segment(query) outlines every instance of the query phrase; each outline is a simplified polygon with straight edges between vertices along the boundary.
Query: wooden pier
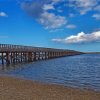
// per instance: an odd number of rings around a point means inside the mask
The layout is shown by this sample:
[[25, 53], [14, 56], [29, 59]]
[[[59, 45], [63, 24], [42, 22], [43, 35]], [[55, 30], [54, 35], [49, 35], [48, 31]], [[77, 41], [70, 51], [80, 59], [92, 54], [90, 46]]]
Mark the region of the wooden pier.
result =
[[33, 62], [39, 60], [43, 60], [55, 58], [69, 56], [74, 55], [78, 55], [83, 53], [81, 52], [80, 52], [72, 50], [57, 49], [51, 48], [36, 47], [28, 46], [17, 45], [5, 44], [0, 44], [0, 60], [2, 65], [6, 64], [6, 65], [19, 63], [28, 62]]

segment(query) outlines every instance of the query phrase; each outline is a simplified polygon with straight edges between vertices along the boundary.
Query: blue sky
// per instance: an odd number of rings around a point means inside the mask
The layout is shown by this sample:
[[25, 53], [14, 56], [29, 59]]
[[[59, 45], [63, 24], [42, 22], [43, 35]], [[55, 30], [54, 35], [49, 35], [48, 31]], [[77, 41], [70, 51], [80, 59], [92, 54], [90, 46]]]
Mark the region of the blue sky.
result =
[[28, 45], [44, 47], [60, 48], [65, 49], [70, 49], [82, 51], [100, 51], [100, 1], [98, 0], [0, 0], [0, 43], [13, 44]]

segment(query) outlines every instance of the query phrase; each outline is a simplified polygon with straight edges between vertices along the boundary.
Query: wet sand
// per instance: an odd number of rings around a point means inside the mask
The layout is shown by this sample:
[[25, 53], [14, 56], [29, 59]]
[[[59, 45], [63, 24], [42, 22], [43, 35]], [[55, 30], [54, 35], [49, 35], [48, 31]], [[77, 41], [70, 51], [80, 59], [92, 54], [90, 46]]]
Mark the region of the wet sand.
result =
[[96, 92], [91, 90], [84, 90], [71, 88], [58, 85], [53, 85], [41, 83], [36, 82], [28, 80], [20, 79], [11, 77], [1, 76], [0, 77], [0, 100], [100, 100], [100, 92]]

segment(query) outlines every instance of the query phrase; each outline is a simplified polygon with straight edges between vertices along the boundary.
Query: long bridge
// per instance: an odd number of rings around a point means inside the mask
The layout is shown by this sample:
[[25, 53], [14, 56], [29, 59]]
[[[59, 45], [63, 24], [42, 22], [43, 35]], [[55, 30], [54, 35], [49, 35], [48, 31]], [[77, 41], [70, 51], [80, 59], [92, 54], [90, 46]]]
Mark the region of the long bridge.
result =
[[12, 64], [27, 62], [33, 62], [39, 60], [43, 60], [55, 58], [69, 56], [74, 55], [78, 55], [83, 53], [81, 52], [76, 51], [72, 50], [59, 49], [49, 48], [37, 47], [27, 46], [17, 45], [7, 44], [0, 44], [0, 60], [2, 65], [7, 64], [7, 65]]

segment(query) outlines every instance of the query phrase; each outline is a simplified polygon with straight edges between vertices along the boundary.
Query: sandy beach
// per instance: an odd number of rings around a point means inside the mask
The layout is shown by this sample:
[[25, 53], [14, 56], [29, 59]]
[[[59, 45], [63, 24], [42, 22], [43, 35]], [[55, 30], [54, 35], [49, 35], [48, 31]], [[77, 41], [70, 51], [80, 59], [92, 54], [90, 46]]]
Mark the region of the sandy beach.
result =
[[0, 77], [0, 100], [100, 100], [100, 92], [96, 92], [91, 90], [83, 90], [71, 88], [58, 85], [53, 85], [41, 83], [36, 82], [28, 80], [20, 79], [11, 77], [1, 76]]

